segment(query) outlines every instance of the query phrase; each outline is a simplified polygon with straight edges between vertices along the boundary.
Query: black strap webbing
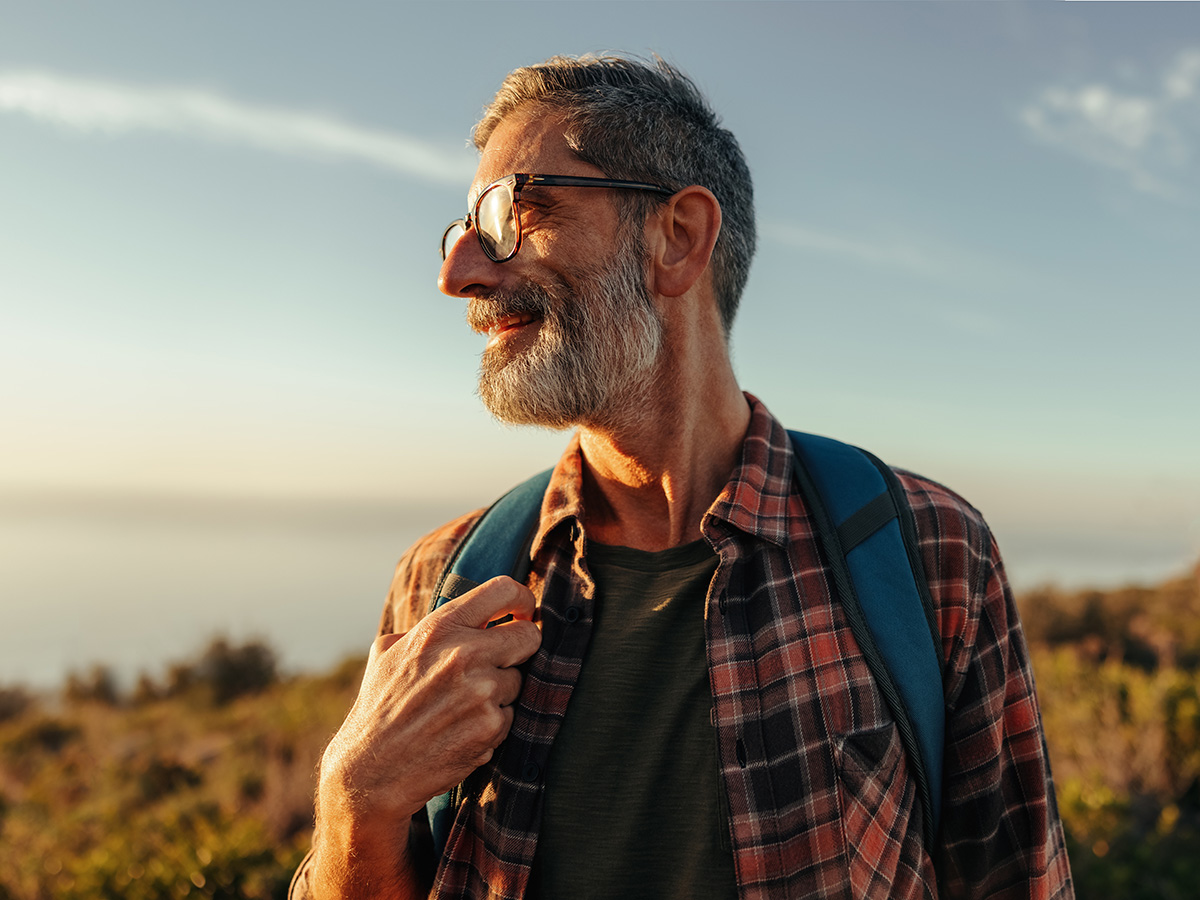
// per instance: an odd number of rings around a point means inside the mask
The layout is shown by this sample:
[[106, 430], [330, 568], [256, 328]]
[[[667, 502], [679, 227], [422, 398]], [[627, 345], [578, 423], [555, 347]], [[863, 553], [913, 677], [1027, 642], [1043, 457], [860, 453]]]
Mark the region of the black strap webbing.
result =
[[837, 529], [843, 552], [848, 553], [885, 524], [897, 516], [897, 511], [890, 493], [881, 493], [844, 521]]

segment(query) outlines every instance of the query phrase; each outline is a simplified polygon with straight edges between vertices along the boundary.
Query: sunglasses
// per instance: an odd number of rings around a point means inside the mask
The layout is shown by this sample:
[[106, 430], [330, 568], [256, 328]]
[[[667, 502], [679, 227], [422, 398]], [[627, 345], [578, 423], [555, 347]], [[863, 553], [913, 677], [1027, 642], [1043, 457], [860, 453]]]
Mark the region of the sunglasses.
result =
[[440, 249], [444, 261], [459, 239], [473, 228], [485, 253], [493, 262], [504, 263], [515, 257], [520, 247], [522, 234], [519, 203], [522, 190], [528, 186], [552, 186], [609, 188], [648, 191], [671, 197], [675, 192], [657, 185], [639, 182], [576, 176], [565, 176], [516, 173], [503, 177], [491, 183], [482, 191], [468, 215], [451, 223], [442, 235]]

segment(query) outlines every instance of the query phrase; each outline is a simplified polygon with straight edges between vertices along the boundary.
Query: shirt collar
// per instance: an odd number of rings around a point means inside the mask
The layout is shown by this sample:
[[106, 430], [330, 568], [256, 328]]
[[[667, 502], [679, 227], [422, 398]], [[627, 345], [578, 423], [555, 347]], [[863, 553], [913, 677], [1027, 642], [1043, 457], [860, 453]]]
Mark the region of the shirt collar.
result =
[[706, 514], [705, 523], [712, 520], [725, 522], [745, 532], [779, 545], [785, 544], [792, 530], [791, 521], [800, 513], [788, 503], [793, 494], [793, 451], [786, 429], [755, 396], [745, 393], [751, 412], [751, 418], [743, 442], [741, 454], [728, 482]]
[[582, 479], [583, 463], [579, 435], [576, 431], [556, 466], [543, 498], [539, 524], [531, 546], [531, 557], [536, 559], [547, 537], [561, 525], [570, 522], [572, 527], [572, 538], [577, 537], [581, 533], [583, 517]]

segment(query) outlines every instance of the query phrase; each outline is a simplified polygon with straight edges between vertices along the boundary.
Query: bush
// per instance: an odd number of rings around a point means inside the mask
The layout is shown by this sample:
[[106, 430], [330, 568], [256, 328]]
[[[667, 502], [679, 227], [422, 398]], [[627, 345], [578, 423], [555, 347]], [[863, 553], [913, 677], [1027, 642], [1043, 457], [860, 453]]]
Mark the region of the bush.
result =
[[81, 737], [82, 731], [77, 725], [50, 717], [38, 718], [21, 729], [6, 744], [4, 749], [17, 756], [48, 754], [55, 755], [59, 753], [71, 742]]
[[18, 685], [9, 687], [0, 687], [0, 723], [18, 718], [34, 705], [35, 700], [32, 694], [22, 686]]
[[137, 780], [142, 797], [147, 800], [155, 800], [180, 790], [199, 786], [204, 780], [200, 772], [173, 759], [154, 758], [150, 760], [138, 774]]
[[276, 655], [266, 643], [256, 639], [241, 645], [234, 645], [222, 636], [213, 639], [195, 661], [171, 664], [161, 686], [144, 673], [140, 675], [132, 697], [137, 706], [165, 699], [193, 696], [200, 697], [218, 706], [222, 706], [239, 697], [260, 693], [278, 682]]
[[163, 698], [165, 692], [146, 672], [140, 672], [130, 699], [134, 706], [139, 706], [158, 701]]
[[95, 702], [110, 706], [117, 706], [120, 699], [116, 681], [111, 669], [102, 665], [93, 665], [85, 675], [73, 671], [69, 673], [63, 690], [64, 699], [70, 703]]
[[1149, 672], [1161, 667], [1178, 667], [1192, 672], [1200, 668], [1200, 567], [1198, 563], [1195, 572], [1154, 587], [1128, 587], [1107, 591], [1088, 590], [1067, 592], [1051, 587], [1035, 589], [1018, 598], [1024, 630], [1029, 643], [1053, 646], [1074, 646], [1097, 662], [1113, 659]]
[[223, 705], [240, 696], [262, 692], [277, 681], [276, 657], [273, 650], [262, 641], [253, 641], [238, 647], [229, 645], [222, 637], [213, 641], [201, 657], [196, 669], [198, 680], [207, 685], [216, 704]]

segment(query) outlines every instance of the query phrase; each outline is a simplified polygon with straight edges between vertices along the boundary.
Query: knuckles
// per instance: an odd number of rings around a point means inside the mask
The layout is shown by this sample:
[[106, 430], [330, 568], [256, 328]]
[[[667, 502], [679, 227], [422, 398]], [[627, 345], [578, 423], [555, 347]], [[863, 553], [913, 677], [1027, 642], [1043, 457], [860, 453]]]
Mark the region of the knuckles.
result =
[[368, 661], [374, 663], [397, 643], [404, 639], [405, 634], [391, 633], [377, 636], [372, 643], [370, 648]]
[[498, 707], [498, 686], [494, 679], [484, 677], [470, 680], [466, 688], [466, 692], [475, 705], [486, 707], [493, 706]]
[[478, 737], [485, 747], [492, 748], [499, 744], [508, 732], [507, 718], [498, 706], [493, 705], [480, 712], [477, 721]]

